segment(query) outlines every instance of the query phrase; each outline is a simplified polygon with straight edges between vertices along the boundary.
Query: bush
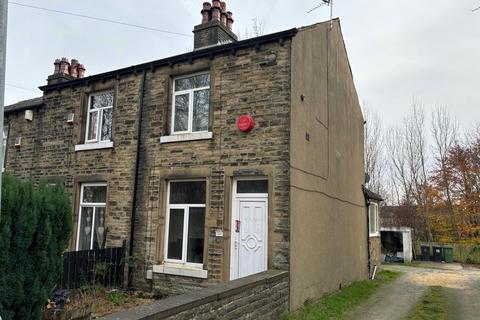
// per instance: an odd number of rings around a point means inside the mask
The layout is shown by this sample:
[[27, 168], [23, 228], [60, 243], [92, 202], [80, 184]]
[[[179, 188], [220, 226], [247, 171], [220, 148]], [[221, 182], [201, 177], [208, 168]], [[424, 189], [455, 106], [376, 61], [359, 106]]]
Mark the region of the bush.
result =
[[39, 188], [35, 189], [32, 182], [23, 182], [9, 175], [4, 175], [2, 187], [2, 202], [0, 222], [0, 316], [5, 320], [28, 319], [42, 319], [42, 307], [46, 303], [49, 293], [54, 287], [62, 271], [63, 265], [62, 253], [66, 248], [71, 235], [72, 226], [71, 207], [69, 197], [60, 185], [51, 185], [41, 182]]

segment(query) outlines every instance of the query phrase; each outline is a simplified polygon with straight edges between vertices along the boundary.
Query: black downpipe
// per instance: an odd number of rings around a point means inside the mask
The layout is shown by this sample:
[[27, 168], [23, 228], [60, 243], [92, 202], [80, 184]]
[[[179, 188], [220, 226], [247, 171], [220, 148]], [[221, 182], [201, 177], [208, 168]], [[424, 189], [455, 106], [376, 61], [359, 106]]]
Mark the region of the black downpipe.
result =
[[[135, 162], [134, 186], [133, 193], [132, 209], [131, 218], [130, 240], [129, 247], [129, 255], [130, 259], [133, 255], [134, 247], [134, 241], [135, 221], [136, 215], [137, 197], [137, 193], [139, 181], [140, 152], [143, 118], [144, 100], [145, 90], [146, 74], [146, 70], [143, 70], [140, 97], [139, 115], [138, 119], [137, 138], [137, 144]], [[132, 275], [133, 269], [130, 263], [128, 269], [128, 288], [132, 288]]]

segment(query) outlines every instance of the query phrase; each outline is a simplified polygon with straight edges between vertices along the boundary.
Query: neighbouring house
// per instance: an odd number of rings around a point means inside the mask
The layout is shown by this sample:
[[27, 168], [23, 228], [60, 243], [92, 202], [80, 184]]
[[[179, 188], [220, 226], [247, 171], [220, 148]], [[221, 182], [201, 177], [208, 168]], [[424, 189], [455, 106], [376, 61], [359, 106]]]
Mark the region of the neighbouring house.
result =
[[381, 251], [382, 249], [381, 236], [380, 229], [381, 231], [381, 224], [379, 210], [380, 212], [380, 205], [384, 200], [382, 196], [364, 187], [364, 193], [366, 201], [367, 211], [368, 239], [368, 247], [369, 245], [368, 254], [369, 254], [368, 261], [368, 267], [370, 276], [373, 276], [376, 269], [381, 266], [382, 260], [382, 256]]
[[126, 239], [130, 252], [139, 262], [131, 274], [131, 284], [137, 287], [152, 287], [167, 294], [175, 294], [244, 277], [270, 269], [289, 271], [290, 309], [297, 309], [305, 303], [368, 275], [369, 234], [363, 190], [364, 178], [364, 123], [342, 34], [339, 19], [240, 41], [232, 31], [233, 18], [222, 1], [204, 2], [202, 23], [194, 28], [194, 50], [183, 54], [86, 77], [85, 67], [76, 60], [56, 59], [54, 73], [41, 88], [44, 96], [5, 107], [5, 124], [8, 128], [6, 171], [23, 178], [62, 180], [74, 203], [74, 231], [69, 250], [86, 250], [121, 245]]

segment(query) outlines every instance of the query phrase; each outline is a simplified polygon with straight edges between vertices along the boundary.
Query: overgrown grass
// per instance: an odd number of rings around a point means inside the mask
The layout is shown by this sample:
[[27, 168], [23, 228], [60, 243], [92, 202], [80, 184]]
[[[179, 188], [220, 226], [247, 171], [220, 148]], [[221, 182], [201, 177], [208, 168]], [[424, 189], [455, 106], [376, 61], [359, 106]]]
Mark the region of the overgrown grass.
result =
[[141, 305], [153, 303], [154, 299], [151, 295], [147, 295], [142, 292], [127, 292], [120, 290], [110, 290], [97, 286], [85, 286], [78, 290], [78, 296], [67, 304], [66, 303], [65, 310], [75, 310], [85, 308], [86, 306], [90, 306], [94, 314], [99, 317], [135, 307]]
[[374, 281], [368, 280], [353, 283], [353, 284], [335, 293], [326, 296], [314, 303], [308, 305], [302, 309], [292, 314], [283, 316], [281, 320], [320, 320], [324, 319], [333, 320], [338, 320], [345, 319], [345, 316], [356, 306], [365, 301], [381, 287], [386, 284], [395, 280], [400, 274], [399, 272], [387, 271], [386, 270], [379, 273]]
[[414, 308], [409, 316], [408, 320], [448, 320], [448, 312], [447, 299], [443, 288], [439, 287], [430, 287], [427, 291], [422, 298]]

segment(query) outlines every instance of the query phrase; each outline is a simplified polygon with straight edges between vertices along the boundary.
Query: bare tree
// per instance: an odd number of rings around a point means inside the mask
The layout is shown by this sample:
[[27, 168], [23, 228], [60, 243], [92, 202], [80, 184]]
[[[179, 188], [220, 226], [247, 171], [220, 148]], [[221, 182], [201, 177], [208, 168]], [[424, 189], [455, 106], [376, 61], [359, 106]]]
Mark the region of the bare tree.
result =
[[260, 20], [256, 17], [252, 19], [252, 26], [248, 28], [246, 28], [244, 34], [242, 35], [240, 31], [236, 32], [239, 39], [248, 39], [254, 37], [258, 37], [264, 35], [265, 29], [265, 22]]
[[391, 127], [387, 132], [387, 155], [389, 162], [389, 171], [390, 183], [393, 189], [397, 205], [413, 206], [413, 181], [407, 161], [407, 145], [404, 131], [402, 127]]
[[365, 169], [370, 178], [370, 182], [366, 185], [369, 189], [385, 197], [387, 194], [385, 183], [386, 160], [385, 159], [385, 138], [381, 119], [378, 113], [376, 113], [368, 109], [364, 109], [364, 118], [366, 122], [365, 127], [365, 137], [364, 141], [365, 159]]
[[407, 160], [410, 173], [412, 178], [414, 190], [413, 195], [417, 204], [422, 211], [426, 235], [429, 242], [433, 241], [432, 231], [430, 221], [430, 208], [429, 194], [430, 196], [429, 182], [427, 148], [427, 140], [425, 132], [426, 131], [425, 110], [422, 104], [414, 99], [412, 110], [409, 116], [406, 117], [404, 121], [407, 153]]
[[432, 113], [432, 127], [431, 127], [434, 144], [434, 169], [436, 173], [435, 177], [444, 194], [446, 205], [450, 215], [450, 222], [452, 226], [452, 231], [454, 239], [458, 240], [458, 234], [456, 224], [455, 212], [452, 199], [452, 177], [447, 164], [449, 156], [449, 153], [456, 142], [458, 127], [456, 120], [450, 115], [445, 107], [437, 106]]

